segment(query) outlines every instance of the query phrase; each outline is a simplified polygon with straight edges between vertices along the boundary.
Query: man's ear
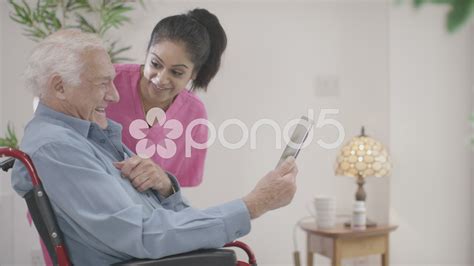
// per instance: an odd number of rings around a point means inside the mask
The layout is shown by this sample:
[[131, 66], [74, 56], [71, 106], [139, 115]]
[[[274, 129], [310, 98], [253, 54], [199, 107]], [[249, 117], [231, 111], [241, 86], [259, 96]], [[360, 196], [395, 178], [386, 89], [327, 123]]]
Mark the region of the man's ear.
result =
[[49, 85], [48, 83], [49, 90], [55, 97], [61, 100], [65, 100], [66, 98], [64, 84], [63, 80], [60, 75], [56, 74], [53, 74], [49, 80]]

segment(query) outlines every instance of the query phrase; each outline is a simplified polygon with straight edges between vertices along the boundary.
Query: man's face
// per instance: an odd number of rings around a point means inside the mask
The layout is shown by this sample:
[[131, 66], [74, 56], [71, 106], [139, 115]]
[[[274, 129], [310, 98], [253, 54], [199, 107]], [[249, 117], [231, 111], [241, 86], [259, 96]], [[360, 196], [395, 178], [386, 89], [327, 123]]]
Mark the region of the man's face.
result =
[[80, 76], [80, 82], [79, 86], [65, 86], [65, 96], [66, 106], [68, 114], [81, 119], [97, 123], [101, 128], [105, 129], [108, 125], [106, 117], [105, 110], [108, 104], [118, 102], [119, 96], [113, 81], [115, 75], [115, 71], [108, 55], [105, 50], [96, 49], [85, 52], [81, 58], [84, 64]]

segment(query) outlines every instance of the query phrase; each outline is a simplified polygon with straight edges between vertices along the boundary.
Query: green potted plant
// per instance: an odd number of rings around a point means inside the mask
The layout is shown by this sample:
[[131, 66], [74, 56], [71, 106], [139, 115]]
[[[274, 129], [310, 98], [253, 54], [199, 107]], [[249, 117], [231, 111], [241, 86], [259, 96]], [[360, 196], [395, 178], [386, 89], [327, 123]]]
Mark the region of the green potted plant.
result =
[[98, 34], [105, 42], [109, 47], [108, 51], [113, 63], [131, 60], [120, 55], [130, 49], [132, 46], [118, 47], [118, 39], [111, 39], [108, 34], [110, 29], [114, 28], [118, 29], [131, 19], [126, 15], [134, 9], [134, 5], [138, 2], [143, 6], [142, 0], [135, 1], [133, 0], [36, 0], [35, 4], [29, 4], [33, 1], [17, 0], [7, 0], [12, 9], [9, 18], [23, 26], [24, 35], [33, 41], [37, 42], [45, 38], [52, 33], [62, 28], [77, 28], [83, 31]]
[[9, 123], [8, 122], [6, 136], [2, 138], [1, 136], [0, 139], [0, 147], [8, 147], [16, 149], [18, 148], [18, 142], [13, 126]]

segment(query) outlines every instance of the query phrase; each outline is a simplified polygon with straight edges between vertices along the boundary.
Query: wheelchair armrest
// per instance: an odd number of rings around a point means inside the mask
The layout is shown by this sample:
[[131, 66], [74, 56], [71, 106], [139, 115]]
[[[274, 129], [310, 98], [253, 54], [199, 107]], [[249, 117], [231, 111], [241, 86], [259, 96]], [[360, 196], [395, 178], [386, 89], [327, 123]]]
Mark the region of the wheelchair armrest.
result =
[[210, 249], [208, 250], [200, 250], [171, 256], [162, 258], [157, 260], [144, 260], [136, 259], [118, 263], [112, 265], [119, 266], [235, 266], [237, 263], [237, 259], [234, 251], [226, 249]]

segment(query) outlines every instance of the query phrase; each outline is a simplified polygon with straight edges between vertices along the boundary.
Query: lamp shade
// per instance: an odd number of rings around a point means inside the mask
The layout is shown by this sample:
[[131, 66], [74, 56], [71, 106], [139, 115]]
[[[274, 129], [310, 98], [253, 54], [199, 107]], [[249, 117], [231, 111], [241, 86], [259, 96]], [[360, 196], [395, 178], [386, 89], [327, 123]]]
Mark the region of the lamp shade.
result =
[[363, 177], [363, 178], [371, 176], [380, 177], [384, 177], [390, 175], [391, 165], [389, 155], [385, 147], [378, 141], [365, 135], [362, 129], [362, 135], [354, 137], [342, 147], [336, 159], [335, 174], [340, 176]]

